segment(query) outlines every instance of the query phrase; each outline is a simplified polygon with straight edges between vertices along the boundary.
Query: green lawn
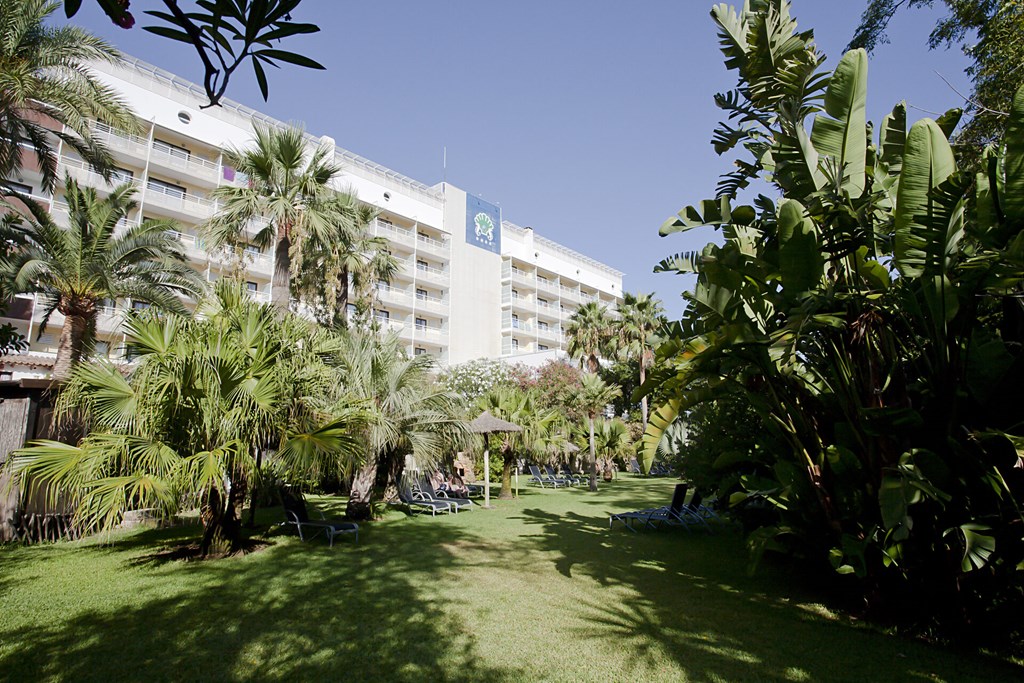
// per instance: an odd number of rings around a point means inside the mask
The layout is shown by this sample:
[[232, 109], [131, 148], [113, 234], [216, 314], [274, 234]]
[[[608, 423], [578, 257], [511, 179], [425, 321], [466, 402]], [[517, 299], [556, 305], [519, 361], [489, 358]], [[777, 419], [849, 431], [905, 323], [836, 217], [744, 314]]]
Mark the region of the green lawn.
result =
[[358, 546], [343, 538], [332, 550], [321, 540], [303, 544], [291, 536], [272, 532], [268, 548], [244, 557], [210, 562], [166, 562], [153, 558], [164, 546], [196, 534], [195, 527], [119, 534], [109, 546], [93, 541], [0, 549], [0, 680], [173, 680], [528, 681], [988, 681], [1022, 679], [1024, 669], [993, 659], [953, 652], [857, 627], [816, 602], [802, 581], [777, 568], [747, 577], [741, 540], [736, 533], [693, 535], [677, 530], [640, 534], [608, 529], [607, 513], [668, 502], [673, 482], [623, 478], [599, 492], [525, 490], [519, 500], [445, 518], [409, 518], [397, 513], [362, 529]]

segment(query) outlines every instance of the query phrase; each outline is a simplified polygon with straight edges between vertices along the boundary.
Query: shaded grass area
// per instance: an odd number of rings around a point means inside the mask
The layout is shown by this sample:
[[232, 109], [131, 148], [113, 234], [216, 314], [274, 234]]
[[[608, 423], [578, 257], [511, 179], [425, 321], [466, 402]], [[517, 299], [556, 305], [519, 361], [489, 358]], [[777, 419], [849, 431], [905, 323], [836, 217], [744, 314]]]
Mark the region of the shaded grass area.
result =
[[[0, 680], [243, 680], [532, 681], [990, 681], [1022, 679], [1024, 668], [984, 656], [953, 652], [861, 628], [832, 613], [796, 574], [776, 567], [747, 577], [741, 538], [731, 531], [710, 536], [674, 531], [640, 534], [608, 529], [607, 513], [668, 502], [673, 482], [622, 478], [596, 494], [580, 490], [525, 490], [517, 501], [499, 501], [497, 509], [434, 519], [393, 514], [361, 529], [359, 546], [341, 538], [331, 550], [321, 538], [304, 544], [284, 533], [270, 531], [265, 549], [247, 556], [210, 562], [166, 562], [158, 557], [168, 546], [196, 537], [195, 527], [122, 533], [106, 545], [95, 541], [0, 549]], [[343, 507], [341, 499], [322, 499], [322, 507]], [[262, 520], [269, 525], [279, 513], [267, 510]]]

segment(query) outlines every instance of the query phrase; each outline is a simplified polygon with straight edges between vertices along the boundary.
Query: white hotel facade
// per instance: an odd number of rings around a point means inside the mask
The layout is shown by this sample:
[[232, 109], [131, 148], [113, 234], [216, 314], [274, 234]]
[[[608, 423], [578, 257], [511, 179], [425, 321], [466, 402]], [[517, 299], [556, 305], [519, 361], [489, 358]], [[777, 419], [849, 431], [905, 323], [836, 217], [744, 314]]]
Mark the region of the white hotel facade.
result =
[[[393, 329], [406, 344], [410, 354], [432, 354], [443, 366], [481, 358], [507, 358], [534, 362], [557, 355], [567, 347], [564, 332], [569, 317], [585, 301], [599, 301], [611, 308], [622, 298], [622, 272], [502, 219], [499, 208], [445, 182], [429, 186], [338, 147], [330, 137], [310, 137], [310, 145], [329, 144], [342, 171], [335, 185], [381, 210], [373, 232], [389, 240], [391, 253], [402, 263], [390, 286], [378, 286], [376, 311], [383, 328]], [[246, 181], [224, 162], [223, 149], [249, 146], [253, 120], [276, 126], [283, 124], [247, 107], [225, 100], [222, 107], [200, 109], [207, 102], [201, 88], [174, 75], [130, 58], [122, 66], [96, 65], [96, 75], [119, 92], [142, 121], [146, 133], [133, 136], [96, 122], [94, 129], [117, 161], [115, 184], [129, 180], [137, 186], [138, 209], [129, 218], [174, 219], [192, 265], [212, 282], [229, 271], [231, 256], [206, 251], [196, 229], [218, 209], [208, 193], [219, 185]], [[0, 380], [45, 376], [52, 365], [63, 317], [54, 313], [43, 336], [38, 336], [43, 314], [34, 298], [21, 296], [8, 308], [6, 319], [31, 341], [29, 351], [0, 359]], [[42, 192], [38, 173], [29, 165], [16, 180], [21, 190], [34, 196], [60, 220], [67, 215], [62, 193], [64, 173], [102, 192], [110, 187], [78, 157], [65, 148], [60, 150], [58, 187], [52, 196]], [[124, 339], [119, 325], [134, 302], [117, 300], [102, 309], [97, 326], [97, 353], [120, 358]], [[246, 283], [255, 298], [269, 302], [273, 252], [249, 249], [246, 259]]]

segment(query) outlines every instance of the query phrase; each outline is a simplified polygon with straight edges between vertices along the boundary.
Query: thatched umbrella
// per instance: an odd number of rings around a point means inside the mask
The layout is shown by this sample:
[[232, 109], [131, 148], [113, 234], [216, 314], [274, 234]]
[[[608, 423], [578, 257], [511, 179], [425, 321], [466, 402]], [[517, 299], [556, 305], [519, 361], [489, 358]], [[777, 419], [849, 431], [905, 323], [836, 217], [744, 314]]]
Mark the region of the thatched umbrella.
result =
[[484, 507], [490, 507], [490, 488], [489, 449], [488, 436], [493, 433], [501, 433], [522, 432], [522, 427], [495, 417], [489, 411], [485, 411], [470, 423], [470, 430], [474, 433], [483, 434], [485, 444], [484, 461], [485, 483], [485, 502]]

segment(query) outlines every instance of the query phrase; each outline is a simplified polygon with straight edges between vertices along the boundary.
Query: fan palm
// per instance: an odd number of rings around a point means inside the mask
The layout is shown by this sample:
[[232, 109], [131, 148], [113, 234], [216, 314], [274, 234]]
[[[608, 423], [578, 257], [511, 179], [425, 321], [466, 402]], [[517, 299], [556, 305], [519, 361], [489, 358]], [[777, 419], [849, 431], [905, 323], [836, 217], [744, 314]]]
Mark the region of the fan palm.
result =
[[402, 344], [394, 335], [382, 338], [374, 334], [354, 330], [345, 336], [338, 354], [339, 374], [350, 400], [366, 405], [370, 416], [362, 435], [363, 464], [354, 474], [346, 516], [359, 520], [372, 516], [373, 488], [380, 474], [389, 489], [396, 486], [404, 467], [404, 456], [411, 453], [421, 465], [437, 463], [447, 454], [457, 451], [468, 440], [468, 424], [459, 417], [459, 400], [456, 394], [446, 391], [433, 381], [434, 362], [427, 356], [408, 357], [404, 354]]
[[625, 422], [617, 418], [608, 420], [600, 418], [594, 422], [595, 454], [600, 455], [604, 463], [603, 467], [609, 467], [613, 459], [633, 452], [629, 429]]
[[597, 374], [587, 373], [582, 376], [582, 386], [577, 396], [577, 402], [587, 416], [589, 432], [590, 468], [590, 491], [597, 491], [597, 479], [595, 429], [595, 420], [615, 398], [621, 395], [621, 391], [619, 387], [606, 384]]
[[557, 411], [539, 407], [534, 392], [520, 390], [516, 387], [499, 385], [486, 392], [477, 402], [477, 409], [489, 411], [493, 416], [523, 427], [521, 432], [497, 435], [493, 438], [502, 438], [503, 466], [500, 499], [512, 499], [511, 477], [516, 461], [520, 455], [546, 460], [550, 458], [555, 447], [564, 445], [565, 441], [560, 435], [563, 422]]
[[[308, 244], [325, 244], [338, 236], [339, 231], [353, 230], [356, 204], [351, 197], [334, 189], [331, 184], [341, 170], [332, 158], [333, 150], [322, 145], [310, 153], [304, 132], [296, 128], [279, 129], [260, 124], [254, 124], [254, 144], [246, 150], [230, 150], [225, 153], [226, 161], [249, 180], [246, 186], [222, 185], [211, 194], [220, 202], [221, 209], [201, 228], [212, 249], [249, 243], [261, 249], [274, 247], [274, 265], [271, 297], [273, 306], [280, 312], [287, 312], [292, 296], [292, 281], [302, 275], [292, 267], [303, 265], [302, 253]], [[246, 234], [252, 225], [261, 225], [251, 237]]]
[[573, 358], [579, 358], [582, 366], [590, 373], [596, 373], [600, 367], [599, 358], [606, 354], [611, 336], [611, 320], [607, 307], [597, 302], [587, 302], [580, 306], [572, 315], [566, 329], [566, 335], [568, 339], [568, 353]]
[[[615, 335], [614, 344], [619, 355], [628, 361], [635, 361], [639, 368], [639, 380], [641, 386], [646, 378], [646, 371], [653, 361], [654, 351], [650, 343], [650, 337], [665, 323], [664, 312], [661, 303], [653, 294], [639, 294], [625, 293], [622, 302], [618, 307], [619, 317], [614, 326]], [[641, 400], [642, 421], [645, 429], [648, 421], [648, 398], [645, 394]]]
[[39, 295], [45, 314], [40, 334], [53, 312], [60, 312], [64, 317], [53, 374], [55, 380], [66, 380], [73, 364], [79, 360], [94, 338], [98, 308], [103, 300], [129, 299], [150, 303], [164, 310], [180, 313], [186, 311], [178, 294], [199, 295], [205, 283], [188, 265], [180, 241], [170, 231], [175, 225], [167, 221], [147, 220], [137, 225], [123, 222], [135, 207], [134, 186], [129, 183], [116, 186], [106, 198], [100, 198], [94, 189], [80, 186], [68, 176], [65, 191], [69, 217], [69, 228], [60, 227], [41, 211], [34, 219], [25, 219], [14, 227], [14, 240], [22, 244], [5, 265], [11, 289], [16, 293], [35, 293]]
[[130, 345], [140, 362], [128, 378], [108, 363], [78, 365], [57, 404], [58, 421], [73, 413], [88, 425], [88, 435], [77, 446], [48, 441], [35, 442], [15, 454], [11, 465], [16, 476], [46, 490], [51, 498], [71, 501], [78, 523], [85, 529], [108, 529], [118, 524], [127, 509], [155, 508], [167, 516], [198, 503], [204, 528], [202, 554], [236, 551], [241, 544], [241, 508], [256, 474], [258, 453], [271, 448], [284, 471], [306, 476], [323, 474], [327, 469], [343, 470], [361, 454], [357, 435], [366, 414], [358, 406], [337, 410], [335, 371], [324, 362], [329, 334], [303, 321], [281, 320], [273, 309], [248, 301], [240, 287], [229, 283], [218, 287], [217, 300], [203, 306], [204, 318], [160, 317], [148, 311], [134, 315], [127, 323]]
[[0, 5], [0, 192], [11, 190], [4, 179], [16, 177], [22, 165], [25, 148], [34, 154], [45, 190], [52, 190], [57, 181], [57, 155], [53, 147], [57, 141], [75, 151], [103, 173], [111, 166], [109, 155], [101, 144], [93, 138], [89, 123], [97, 119], [126, 130], [135, 130], [138, 124], [130, 111], [112, 89], [102, 84], [86, 67], [87, 63], [98, 61], [114, 63], [120, 60], [120, 54], [107, 42], [75, 26], [45, 26], [44, 22], [61, 4], [51, 0], [4, 0]]

